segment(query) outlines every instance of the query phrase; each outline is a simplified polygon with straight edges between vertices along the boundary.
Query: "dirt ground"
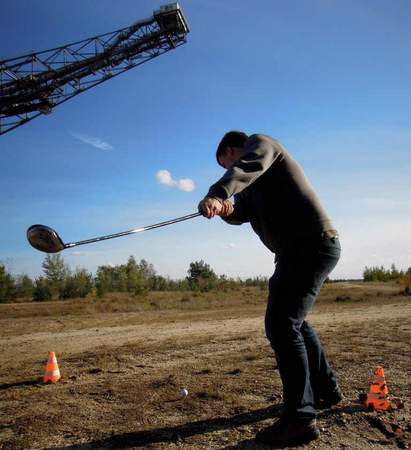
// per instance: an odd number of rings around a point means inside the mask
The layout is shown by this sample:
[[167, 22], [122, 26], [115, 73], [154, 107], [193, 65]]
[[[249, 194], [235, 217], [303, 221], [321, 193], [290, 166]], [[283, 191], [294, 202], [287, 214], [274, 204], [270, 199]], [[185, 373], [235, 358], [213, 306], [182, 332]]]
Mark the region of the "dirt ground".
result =
[[[281, 404], [281, 385], [274, 358], [264, 335], [263, 319], [266, 292], [249, 287], [240, 291], [216, 294], [165, 293], [132, 300], [133, 306], [114, 298], [103, 302], [97, 299], [67, 302], [8, 304], [0, 305], [0, 449], [86, 450], [91, 449], [262, 449], [269, 448], [254, 441], [254, 434], [279, 415]], [[390, 449], [411, 447], [410, 407], [411, 401], [411, 297], [401, 296], [397, 285], [334, 283], [326, 285], [309, 319], [318, 332], [346, 397], [339, 406], [319, 412], [318, 421], [321, 432], [320, 439], [303, 447], [307, 449]], [[383, 365], [391, 397], [401, 398], [406, 406], [386, 413], [366, 412], [358, 396], [367, 393], [376, 365]], [[49, 350], [55, 351], [63, 378], [55, 385], [40, 383]], [[187, 398], [181, 398], [181, 387], [189, 391]]]

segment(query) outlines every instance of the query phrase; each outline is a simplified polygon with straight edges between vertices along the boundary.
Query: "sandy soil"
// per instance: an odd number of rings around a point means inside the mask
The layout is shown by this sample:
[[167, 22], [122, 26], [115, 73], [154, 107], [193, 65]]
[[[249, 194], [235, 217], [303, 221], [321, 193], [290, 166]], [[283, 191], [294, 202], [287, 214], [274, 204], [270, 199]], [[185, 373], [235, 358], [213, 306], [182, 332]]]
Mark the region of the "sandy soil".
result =
[[[256, 431], [269, 424], [279, 414], [281, 403], [281, 386], [275, 362], [263, 332], [264, 301], [257, 304], [242, 303], [208, 310], [182, 309], [97, 314], [32, 316], [16, 317], [14, 305], [0, 305], [0, 351], [0, 449], [56, 449], [63, 450], [155, 448], [230, 449], [265, 449], [253, 439]], [[318, 422], [322, 432], [320, 439], [304, 448], [330, 449], [407, 448], [410, 444], [410, 383], [411, 299], [392, 294], [373, 300], [372, 296], [361, 302], [350, 301], [319, 303], [309, 318], [318, 331], [331, 361], [338, 374], [346, 399], [336, 407], [319, 412]], [[384, 367], [390, 394], [405, 401], [405, 407], [384, 413], [366, 411], [358, 398], [361, 393], [367, 392], [374, 368], [381, 363]], [[63, 378], [57, 385], [45, 385], [39, 381], [49, 349], [56, 352]], [[190, 392], [186, 399], [181, 398], [179, 391], [183, 386]]]

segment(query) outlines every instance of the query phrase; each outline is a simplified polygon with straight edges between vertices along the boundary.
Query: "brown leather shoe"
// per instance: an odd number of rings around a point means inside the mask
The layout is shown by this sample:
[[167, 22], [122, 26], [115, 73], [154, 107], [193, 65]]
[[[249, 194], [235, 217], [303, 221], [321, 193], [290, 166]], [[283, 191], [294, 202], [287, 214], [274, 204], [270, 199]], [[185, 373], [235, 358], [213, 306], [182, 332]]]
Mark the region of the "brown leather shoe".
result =
[[302, 445], [318, 438], [320, 434], [316, 424], [316, 420], [314, 419], [307, 424], [284, 418], [280, 418], [272, 425], [259, 431], [256, 435], [256, 440], [269, 445], [279, 446]]

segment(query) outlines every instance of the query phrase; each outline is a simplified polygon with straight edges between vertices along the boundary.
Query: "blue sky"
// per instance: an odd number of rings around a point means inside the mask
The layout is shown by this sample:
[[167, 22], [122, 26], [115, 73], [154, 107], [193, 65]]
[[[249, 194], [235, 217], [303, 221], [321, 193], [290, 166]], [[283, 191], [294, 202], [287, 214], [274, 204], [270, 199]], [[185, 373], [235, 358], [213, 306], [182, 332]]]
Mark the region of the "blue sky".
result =
[[[193, 213], [210, 185], [223, 174], [215, 163], [214, 150], [222, 135], [231, 128], [274, 135], [303, 166], [341, 234], [342, 257], [332, 276], [336, 278], [360, 277], [365, 266], [394, 264], [401, 268], [411, 267], [411, 46], [411, 3], [407, 0], [315, 0], [251, 1], [184, 0], [180, 3], [191, 28], [186, 44], [87, 92], [56, 108], [50, 116], [42, 116], [0, 138], [1, 177], [0, 182], [0, 259], [14, 272], [39, 276], [44, 255], [31, 248], [24, 237], [28, 226], [38, 222], [54, 227], [67, 242], [108, 234]], [[130, 255], [150, 261], [160, 274], [177, 278], [184, 277], [191, 261], [204, 259], [217, 273], [240, 277], [272, 274], [274, 256], [261, 244], [248, 225], [233, 228], [218, 220], [197, 219], [137, 235], [64, 251], [63, 256], [70, 267], [85, 267], [94, 272], [98, 265], [124, 263]], [[14, 1], [3, 5], [0, 20], [0, 60], [35, 50], [43, 50], [120, 28], [147, 17], [165, 1]], [[164, 183], [156, 176], [162, 170]]]

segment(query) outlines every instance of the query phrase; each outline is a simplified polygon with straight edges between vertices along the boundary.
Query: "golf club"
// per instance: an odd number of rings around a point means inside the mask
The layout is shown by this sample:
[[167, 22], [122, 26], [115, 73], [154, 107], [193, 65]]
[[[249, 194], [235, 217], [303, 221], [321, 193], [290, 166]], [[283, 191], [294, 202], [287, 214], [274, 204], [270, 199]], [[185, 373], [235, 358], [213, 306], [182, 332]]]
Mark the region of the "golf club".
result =
[[146, 231], [152, 229], [169, 225], [196, 217], [201, 215], [200, 211], [185, 216], [151, 225], [104, 236], [102, 236], [76, 242], [64, 243], [56, 231], [47, 226], [38, 224], [30, 226], [27, 231], [27, 238], [30, 244], [36, 249], [48, 253], [56, 253], [68, 248], [71, 248], [77, 246], [115, 238], [128, 235]]

